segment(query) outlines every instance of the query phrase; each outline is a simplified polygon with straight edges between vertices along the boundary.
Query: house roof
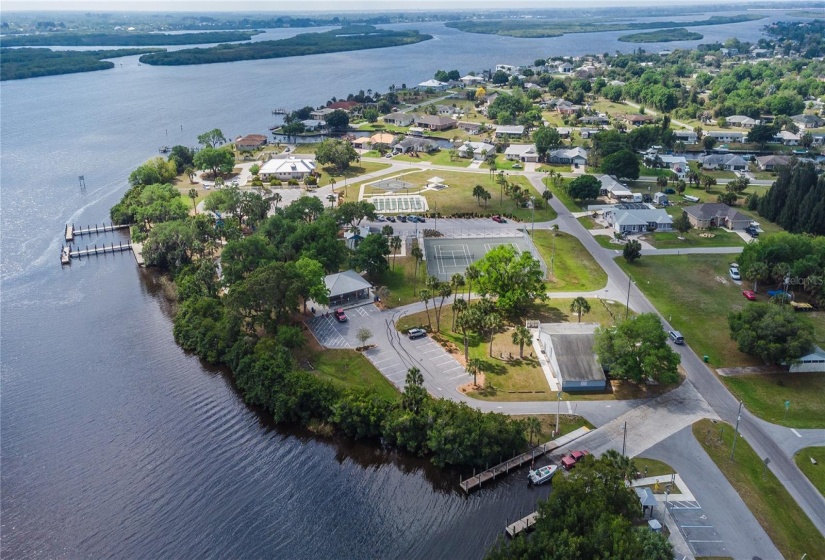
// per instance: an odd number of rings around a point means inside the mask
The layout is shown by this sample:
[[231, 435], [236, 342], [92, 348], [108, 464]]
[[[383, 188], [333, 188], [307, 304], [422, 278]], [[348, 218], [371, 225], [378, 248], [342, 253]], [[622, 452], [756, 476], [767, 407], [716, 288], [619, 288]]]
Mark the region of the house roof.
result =
[[704, 203], [684, 208], [684, 212], [693, 217], [699, 220], [710, 220], [714, 218], [727, 218], [728, 220], [736, 222], [741, 221], [746, 221], [750, 222], [750, 218], [744, 215], [727, 205], [722, 203]]
[[357, 101], [338, 101], [328, 105], [327, 107], [334, 110], [338, 109], [349, 110], [360, 105]]
[[716, 130], [714, 131], [707, 131], [706, 134], [712, 137], [717, 138], [724, 138], [728, 137], [733, 138], [745, 138], [747, 135], [747, 133], [739, 131], [728, 131]]
[[424, 87], [422, 88], [433, 87], [443, 87], [449, 84], [442, 82], [432, 79], [426, 81], [419, 84], [418, 83], [418, 87]]
[[245, 136], [237, 138], [235, 142], [236, 144], [249, 145], [256, 145], [263, 144], [267, 142], [267, 137], [263, 135], [257, 134], [250, 134]]
[[586, 160], [588, 157], [588, 152], [586, 149], [577, 146], [572, 148], [552, 150], [549, 155], [556, 158], [565, 158], [572, 159], [580, 157]]
[[385, 121], [389, 119], [392, 120], [408, 120], [412, 121], [415, 120], [415, 115], [408, 114], [401, 112], [393, 112], [384, 116], [383, 118]]
[[615, 222], [621, 225], [647, 225], [648, 223], [665, 224], [673, 224], [672, 218], [662, 209], [648, 209], [618, 209], [614, 210]]
[[656, 507], [658, 503], [655, 496], [653, 492], [650, 488], [646, 487], [642, 487], [638, 488], [633, 488], [638, 497], [640, 502], [640, 505], [644, 507]]
[[376, 144], [391, 144], [395, 140], [395, 136], [389, 133], [377, 133], [369, 138], [371, 143]]
[[601, 188], [613, 193], [620, 194], [624, 195], [625, 193], [628, 195], [632, 194], [627, 188], [626, 186], [620, 183], [613, 177], [609, 175], [604, 175], [597, 177], [601, 184]]
[[801, 123], [805, 124], [805, 125], [817, 127], [822, 125], [824, 121], [820, 118], [814, 115], [806, 114], [801, 114], [790, 117], [794, 122]]
[[748, 164], [742, 157], [734, 154], [710, 154], [708, 155], [700, 156], [699, 161], [704, 165], [729, 165], [744, 166]]
[[480, 123], [469, 122], [465, 121], [460, 121], [458, 122], [458, 126], [459, 128], [468, 129], [478, 129], [482, 126], [481, 125]]
[[325, 115], [332, 113], [334, 110], [327, 107], [326, 107], [312, 111], [312, 114]]
[[291, 156], [283, 159], [272, 159], [266, 162], [260, 169], [259, 173], [263, 174], [282, 173], [289, 173], [300, 172], [309, 173], [315, 171], [316, 166], [314, 161], [310, 159], [297, 158]]
[[527, 154], [532, 153], [536, 153], [536, 149], [535, 145], [529, 144], [510, 144], [505, 150], [505, 155], [514, 155], [518, 156]]
[[599, 324], [595, 323], [542, 323], [539, 328], [540, 336], [549, 341], [552, 346], [550, 357], [552, 363], [564, 381], [591, 381], [604, 380], [605, 376], [602, 367], [598, 364], [594, 350], [595, 336], [595, 331]]
[[781, 130], [774, 136], [782, 140], [799, 140], [800, 136], [791, 132], [786, 130]]
[[769, 165], [776, 166], [784, 166], [789, 164], [790, 159], [786, 156], [769, 155], [767, 156], [760, 156], [756, 158], [757, 163], [761, 166]]
[[329, 296], [333, 297], [371, 288], [371, 284], [353, 270], [348, 270], [343, 272], [327, 275], [324, 279], [325, 284], [329, 292]]
[[326, 126], [326, 122], [321, 120], [313, 119], [307, 119], [300, 122], [307, 128], [316, 128]]
[[495, 150], [495, 146], [491, 144], [483, 142], [466, 142], [458, 149], [461, 151], [467, 151], [471, 150], [474, 152], [481, 153], [485, 151], [488, 153], [493, 153]]
[[499, 125], [495, 127], [495, 133], [509, 134], [513, 134], [520, 135], [524, 134], [524, 125]]
[[734, 123], [756, 125], [762, 121], [743, 115], [734, 115], [725, 118], [727, 123]]
[[455, 120], [447, 116], [441, 115], [423, 115], [416, 118], [416, 123], [419, 124], [433, 125], [442, 126], [448, 124], [455, 124]]
[[814, 361], [825, 360], [825, 351], [820, 347], [815, 345], [812, 352], [800, 358], [800, 361], [806, 362], [807, 361]]

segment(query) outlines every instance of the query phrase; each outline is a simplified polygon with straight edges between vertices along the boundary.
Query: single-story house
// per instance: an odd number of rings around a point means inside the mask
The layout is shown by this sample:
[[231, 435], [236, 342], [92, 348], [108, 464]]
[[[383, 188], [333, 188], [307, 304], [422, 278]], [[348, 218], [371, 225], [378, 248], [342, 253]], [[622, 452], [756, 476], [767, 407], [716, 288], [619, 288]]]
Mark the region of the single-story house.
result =
[[461, 77], [460, 80], [464, 85], [468, 86], [472, 86], [481, 84], [485, 82], [484, 78], [478, 76], [466, 75], [468, 76]]
[[800, 358], [799, 362], [790, 366], [790, 372], [825, 372], [825, 350], [818, 346], [814, 346], [813, 352]]
[[701, 229], [705, 229], [713, 227], [723, 227], [732, 230], [744, 230], [750, 225], [751, 219], [725, 204], [721, 203], [704, 203], [693, 206], [686, 207], [683, 212], [688, 218], [692, 226]]
[[634, 114], [632, 115], [626, 115], [622, 118], [626, 123], [632, 126], [640, 126], [652, 123], [655, 121], [655, 117], [650, 115], [644, 114]]
[[566, 74], [570, 73], [573, 71], [574, 67], [571, 63], [567, 62], [561, 62], [556, 68], [556, 70], [561, 73]]
[[674, 136], [678, 141], [682, 141], [686, 144], [695, 144], [698, 140], [698, 136], [696, 132], [684, 130], [674, 131]]
[[391, 146], [395, 141], [396, 137], [392, 134], [384, 132], [382, 133], [379, 132], [371, 136], [369, 139], [370, 144], [374, 145], [379, 144], [385, 144]]
[[395, 112], [387, 114], [383, 118], [384, 124], [399, 126], [403, 127], [412, 125], [415, 121], [416, 115], [412, 114], [405, 113], [399, 112]]
[[460, 121], [456, 124], [458, 128], [470, 134], [478, 134], [481, 128], [481, 123], [468, 122], [464, 121]]
[[825, 127], [825, 120], [815, 115], [807, 114], [799, 114], [791, 117], [791, 120], [802, 130]]
[[300, 122], [304, 125], [305, 130], [310, 131], [317, 131], [322, 130], [328, 126], [324, 120], [307, 119]]
[[359, 137], [352, 140], [351, 143], [354, 147], [363, 149], [367, 147], [370, 143], [370, 137]]
[[578, 130], [582, 139], [588, 139], [597, 134], [603, 130], [600, 128], [582, 128]]
[[505, 159], [513, 161], [530, 162], [538, 162], [539, 157], [535, 145], [529, 144], [512, 144], [505, 149]]
[[595, 330], [599, 327], [599, 323], [542, 323], [538, 329], [538, 342], [560, 384], [560, 389], [565, 392], [598, 391], [605, 390], [607, 383], [603, 368], [599, 363], [594, 350], [595, 338]]
[[440, 105], [436, 105], [436, 111], [438, 115], [451, 115], [456, 112], [461, 112], [461, 110], [457, 108], [445, 105], [438, 104]]
[[740, 131], [715, 130], [717, 131], [707, 131], [706, 136], [715, 138], [717, 142], [730, 143], [745, 143], [748, 134]]
[[761, 170], [768, 171], [772, 171], [779, 167], [788, 165], [790, 161], [790, 158], [786, 156], [769, 155], [767, 156], [760, 156], [756, 158], [757, 165]]
[[408, 136], [408, 137], [400, 141], [393, 146], [393, 153], [400, 154], [413, 152], [417, 153], [420, 152], [427, 153], [437, 151], [440, 149], [438, 144], [434, 141], [426, 138], [414, 137]]
[[329, 306], [332, 307], [345, 303], [369, 298], [369, 291], [373, 286], [354, 270], [348, 270], [343, 272], [327, 275], [324, 280], [329, 296]]
[[607, 196], [613, 199], [619, 200], [632, 197], [633, 193], [624, 185], [620, 183], [613, 177], [609, 175], [602, 175], [596, 178], [601, 182], [600, 196]]
[[504, 138], [509, 138], [520, 137], [524, 135], [525, 129], [524, 125], [497, 125], [495, 129], [494, 137], [497, 139]]
[[664, 209], [657, 209], [648, 207], [638, 208], [634, 205], [627, 206], [620, 204], [613, 208], [604, 211], [605, 220], [613, 228], [616, 233], [642, 233], [648, 231], [672, 231], [673, 220]]
[[[560, 137], [565, 139], [570, 137], [573, 131], [572, 127], [557, 127], [556, 130]], [[547, 123], [545, 123], [545, 126], [547, 126]]]
[[729, 117], [725, 117], [725, 122], [729, 125], [736, 126], [744, 128], [752, 128], [757, 125], [761, 124], [761, 120], [748, 117], [744, 115], [734, 115]]
[[310, 118], [323, 121], [327, 115], [331, 114], [335, 110], [326, 107], [319, 109], [315, 110], [310, 113]]
[[658, 159], [664, 166], [679, 177], [684, 177], [689, 169], [687, 161], [685, 157], [668, 154], [658, 154]]
[[344, 100], [332, 103], [327, 106], [328, 109], [337, 110], [343, 110], [348, 113], [361, 104], [355, 101], [350, 101]]
[[267, 182], [274, 178], [280, 180], [299, 179], [303, 179], [307, 176], [314, 173], [316, 168], [315, 160], [289, 156], [291, 157], [280, 159], [273, 158], [262, 165], [259, 171], [259, 175], [262, 181]]
[[517, 74], [520, 70], [519, 66], [504, 64], [497, 64], [495, 67], [495, 71], [502, 71], [508, 74], [513, 75]]
[[495, 153], [496, 149], [495, 145], [483, 142], [465, 142], [458, 149], [459, 156], [464, 157], [471, 158], [476, 161], [483, 160], [486, 155], [491, 153]]
[[735, 171], [738, 170], [747, 170], [747, 162], [740, 156], [733, 154], [709, 154], [698, 157], [698, 159], [703, 169], [719, 169]]
[[438, 131], [450, 129], [455, 127], [457, 121], [449, 117], [441, 115], [421, 115], [416, 118], [415, 124], [419, 127], [434, 131]]
[[800, 139], [800, 135], [791, 132], [786, 130], [781, 130], [773, 136], [773, 141], [788, 146], [795, 146], [799, 144]]
[[245, 136], [239, 137], [235, 141], [235, 146], [238, 151], [252, 151], [261, 148], [267, 144], [267, 137], [259, 134], [250, 134]]
[[449, 84], [432, 79], [431, 79], [417, 85], [416, 89], [420, 90], [424, 90], [431, 89], [437, 91], [442, 91], [446, 90], [449, 86]]
[[720, 48], [720, 53], [724, 56], [730, 57], [737, 56], [739, 53], [738, 49], [734, 48]]
[[588, 156], [588, 151], [580, 146], [567, 149], [561, 149], [553, 150], [548, 153], [548, 163], [554, 163], [569, 164], [577, 166], [583, 166], [587, 164]]
[[539, 90], [539, 91], [543, 88], [539, 85], [535, 83], [529, 82], [524, 84], [524, 89], [527, 90]]
[[595, 125], [599, 126], [603, 125], [607, 125], [611, 122], [608, 117], [601, 115], [592, 115], [588, 116], [585, 116], [578, 120], [580, 123], [586, 125]]
[[559, 114], [567, 115], [571, 115], [575, 114], [582, 109], [581, 105], [571, 103], [567, 101], [563, 101], [560, 103], [556, 104], [556, 109]]

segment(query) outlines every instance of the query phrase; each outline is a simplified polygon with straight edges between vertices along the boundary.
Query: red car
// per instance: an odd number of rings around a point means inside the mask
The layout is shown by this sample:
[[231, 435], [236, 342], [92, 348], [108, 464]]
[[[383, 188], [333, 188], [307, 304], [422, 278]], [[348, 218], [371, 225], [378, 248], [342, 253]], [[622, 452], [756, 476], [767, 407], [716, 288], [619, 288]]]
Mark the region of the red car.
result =
[[565, 457], [561, 460], [561, 464], [565, 470], [570, 470], [579, 462], [585, 457], [591, 454], [587, 451], [576, 450], [571, 453], [571, 454]]
[[339, 308], [334, 311], [334, 313], [335, 319], [339, 322], [346, 322], [347, 318], [345, 313], [343, 309]]
[[748, 290], [746, 290], [742, 292], [742, 293], [745, 298], [752, 301], [757, 299], [756, 298], [756, 293], [752, 291]]
[[491, 219], [496, 222], [499, 223], [506, 223], [506, 219], [502, 217], [499, 215], [493, 215]]

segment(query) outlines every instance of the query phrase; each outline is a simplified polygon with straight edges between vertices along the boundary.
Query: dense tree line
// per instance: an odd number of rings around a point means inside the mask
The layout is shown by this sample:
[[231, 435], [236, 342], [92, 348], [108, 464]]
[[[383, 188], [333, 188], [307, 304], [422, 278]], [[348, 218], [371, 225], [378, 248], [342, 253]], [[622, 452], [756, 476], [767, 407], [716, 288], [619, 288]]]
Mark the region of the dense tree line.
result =
[[181, 34], [123, 32], [119, 33], [54, 33], [12, 36], [3, 38], [3, 47], [54, 46], [119, 46], [136, 47], [220, 43], [240, 41], [247, 41], [260, 31], [238, 31], [234, 30], [217, 32], [197, 32]]
[[680, 362], [680, 356], [670, 348], [667, 342], [667, 336], [657, 315], [653, 313], [646, 313], [623, 321], [613, 328], [597, 328], [595, 350], [603, 367], [609, 370], [611, 377], [618, 379], [626, 379], [639, 383], [644, 383], [649, 379], [662, 383], [672, 383], [678, 380], [678, 366]]
[[141, 62], [154, 65], [180, 65], [203, 64], [288, 57], [295, 56], [389, 47], [411, 44], [431, 39], [431, 35], [421, 34], [413, 30], [400, 31], [379, 29], [369, 26], [341, 28], [322, 33], [305, 33], [286, 39], [238, 44], [223, 44], [208, 48], [184, 49], [168, 52], [145, 55], [140, 58]]
[[[114, 63], [105, 59], [157, 52], [159, 49], [127, 49], [84, 51], [55, 51], [39, 48], [2, 48], [0, 52], [0, 81], [101, 70], [109, 69], [114, 67]], [[2, 46], [6, 46], [7, 38], [4, 38]]]
[[758, 205], [759, 214], [765, 218], [780, 225], [788, 231], [794, 233], [807, 233], [817, 235], [825, 235], [825, 176], [818, 175], [812, 163], [795, 161], [788, 166], [780, 168], [775, 182], [765, 195], [759, 198]]

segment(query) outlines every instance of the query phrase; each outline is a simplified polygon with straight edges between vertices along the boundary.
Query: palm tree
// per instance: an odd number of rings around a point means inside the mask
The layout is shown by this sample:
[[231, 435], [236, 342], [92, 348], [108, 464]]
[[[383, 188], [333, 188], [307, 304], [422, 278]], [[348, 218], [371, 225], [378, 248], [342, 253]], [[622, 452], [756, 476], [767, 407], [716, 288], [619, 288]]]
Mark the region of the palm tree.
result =
[[326, 198], [329, 202], [330, 204], [330, 208], [332, 208], [335, 201], [337, 197], [333, 194], [329, 194]]
[[757, 293], [758, 286], [758, 282], [766, 281], [769, 277], [769, 270], [767, 264], [763, 262], [756, 262], [747, 270], [746, 277], [753, 281], [753, 291]]
[[472, 358], [467, 363], [467, 368], [473, 376], [473, 385], [477, 387], [477, 374], [483, 371], [484, 363], [481, 359], [477, 358]]
[[468, 308], [461, 313], [457, 319], [456, 326], [461, 332], [463, 339], [465, 363], [468, 363], [469, 359], [468, 336], [468, 331], [473, 331], [477, 330], [480, 317], [477, 308]]
[[376, 295], [380, 301], [384, 302], [388, 302], [390, 295], [390, 289], [386, 286], [380, 286], [375, 290]]
[[519, 357], [523, 359], [523, 349], [525, 344], [532, 344], [532, 334], [529, 329], [524, 326], [519, 326], [515, 328], [512, 334], [512, 340], [513, 344], [517, 344], [519, 347]]
[[532, 438], [534, 433], [538, 437], [541, 430], [541, 423], [537, 417], [533, 416], [529, 416], [525, 422], [525, 426], [530, 434], [528, 440], [532, 446]]
[[582, 315], [590, 312], [591, 308], [587, 300], [583, 297], [580, 296], [575, 298], [572, 302], [570, 307], [570, 311], [578, 314], [578, 321], [580, 324]]
[[198, 193], [196, 189], [193, 188], [189, 190], [188, 195], [192, 200], [195, 213], [197, 214], [197, 211], [196, 200], [198, 196]]
[[390, 239], [389, 245], [393, 252], [393, 260], [392, 264], [394, 270], [394, 264], [397, 253], [402, 247], [402, 241], [399, 236], [395, 236]]
[[667, 177], [663, 175], [659, 175], [656, 179], [656, 183], [659, 188], [660, 192], [662, 192], [667, 185], [668, 183], [668, 179]]
[[411, 251], [411, 256], [413, 256], [415, 260], [414, 279], [413, 294], [414, 296], [417, 288], [417, 271], [421, 262], [423, 258], [423, 252], [420, 247], [416, 244]]
[[190, 183], [192, 184], [195, 173], [194, 167], [188, 166], [183, 170], [184, 175], [185, 173], [189, 179]]
[[602, 459], [608, 459], [613, 466], [619, 471], [626, 480], [633, 478], [636, 472], [636, 465], [631, 459], [615, 450], [611, 449], [603, 453]]
[[389, 240], [392, 236], [394, 233], [393, 227], [389, 225], [385, 225], [382, 227], [381, 234], [384, 235]]
[[502, 320], [498, 313], [493, 312], [486, 315], [483, 320], [483, 327], [489, 331], [489, 356], [492, 357], [493, 340], [495, 332], [501, 327]]
[[550, 201], [553, 197], [553, 196], [552, 192], [548, 189], [547, 189], [541, 194], [542, 198], [545, 202], [549, 204], [549, 199]]
[[332, 192], [335, 193], [335, 185], [336, 181], [334, 177], [330, 176], [329, 179], [329, 183], [332, 189]]
[[278, 203], [282, 201], [282, 195], [279, 193], [274, 193], [271, 198], [272, 201], [275, 202], [275, 208], [277, 211], [278, 205]]
[[458, 294], [459, 288], [462, 288], [465, 284], [465, 280], [463, 274], [457, 273], [452, 276], [450, 281], [450, 285], [452, 289], [454, 298], [453, 303], [454, 308], [452, 328], [453, 332], [455, 329], [455, 305]]
[[480, 271], [474, 264], [470, 264], [466, 269], [464, 274], [467, 282], [468, 290], [468, 297], [467, 301], [469, 306], [471, 299], [472, 282], [480, 278]]
[[467, 309], [467, 302], [463, 298], [459, 298], [454, 300], [453, 307], [453, 318], [452, 331], [455, 332], [456, 328], [456, 322], [460, 315], [464, 313]]
[[432, 327], [431, 318], [430, 319], [428, 304], [431, 297], [431, 292], [427, 289], [422, 289], [419, 293], [420, 300], [424, 303], [430, 330], [432, 331]]
[[440, 318], [443, 306], [445, 299], [452, 295], [452, 288], [450, 283], [444, 282], [439, 282], [437, 288], [437, 294], [441, 297], [439, 305], [436, 311], [436, 323], [437, 331], [441, 332], [440, 331]]

